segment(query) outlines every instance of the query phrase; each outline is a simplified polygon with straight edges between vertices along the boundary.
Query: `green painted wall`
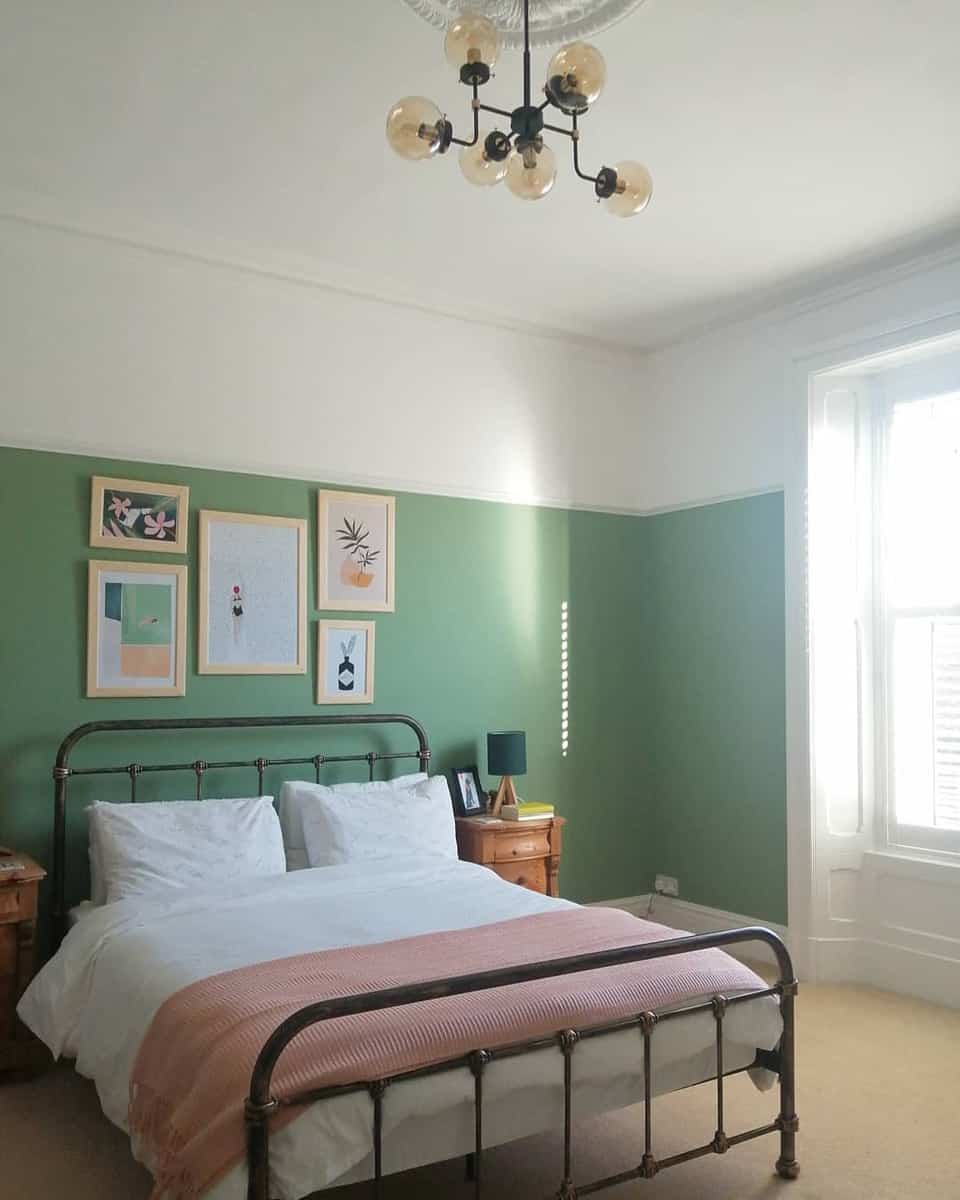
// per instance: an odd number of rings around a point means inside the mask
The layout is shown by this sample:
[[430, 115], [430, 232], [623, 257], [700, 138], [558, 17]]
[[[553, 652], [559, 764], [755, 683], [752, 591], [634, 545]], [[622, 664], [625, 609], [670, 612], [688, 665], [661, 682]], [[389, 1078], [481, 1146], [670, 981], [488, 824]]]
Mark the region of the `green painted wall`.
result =
[[641, 522], [648, 647], [642, 708], [648, 750], [647, 801], [652, 828], [653, 869], [678, 878], [683, 899], [779, 923], [787, 920], [786, 873], [785, 669], [783, 496], [779, 493], [649, 517]]
[[[377, 616], [375, 710], [406, 711], [420, 718], [430, 734], [437, 768], [476, 761], [485, 769], [485, 731], [516, 726], [528, 732], [529, 772], [520, 789], [529, 798], [551, 799], [570, 821], [562, 874], [563, 894], [585, 900], [637, 894], [646, 887], [651, 867], [641, 768], [634, 756], [642, 631], [638, 548], [641, 523], [634, 518], [403, 494], [397, 496], [397, 613]], [[78, 723], [102, 718], [314, 712], [315, 611], [311, 610], [310, 671], [306, 677], [220, 677], [195, 675], [197, 511], [206, 508], [308, 517], [314, 531], [316, 483], [0, 448], [0, 544], [4, 549], [0, 617], [0, 838], [48, 862], [52, 807], [50, 769], [59, 738]], [[88, 548], [89, 482], [93, 473], [187, 484], [191, 487], [191, 541], [187, 559], [190, 569], [188, 684], [184, 699], [85, 699], [86, 562], [92, 557], [154, 561], [150, 556]], [[569, 758], [560, 755], [560, 605], [565, 598], [571, 605], [571, 742]], [[77, 784], [70, 822], [71, 898], [81, 898], [86, 885], [83, 803], [95, 793]], [[256, 776], [235, 773], [208, 780], [208, 794], [251, 794]], [[204, 742], [204, 757], [240, 753], [235, 737]], [[101, 758], [114, 747], [92, 739], [75, 763]], [[190, 778], [178, 787], [166, 776], [163, 795], [190, 795]], [[122, 788], [98, 783], [98, 796], [122, 798]], [[144, 798], [160, 794], [156, 775], [145, 782]], [[312, 545], [309, 590], [311, 609], [316, 594]], [[157, 740], [156, 759], [173, 749]], [[267, 753], [284, 742], [271, 734]]]
[[[552, 799], [569, 821], [562, 876], [563, 894], [586, 901], [647, 892], [657, 870], [678, 877], [684, 899], [775, 921], [786, 921], [783, 504], [779, 493], [641, 519], [400, 493], [397, 498], [397, 612], [377, 618], [376, 710], [409, 711], [426, 724], [439, 768], [475, 761], [485, 768], [485, 731], [516, 726], [528, 731], [529, 772], [520, 789], [527, 797]], [[49, 771], [59, 738], [78, 723], [103, 717], [313, 712], [316, 611], [311, 608], [310, 670], [306, 678], [196, 676], [196, 512], [208, 508], [308, 517], [313, 531], [316, 483], [0, 448], [0, 538], [5, 551], [0, 606], [0, 838], [48, 861], [52, 794]], [[84, 698], [86, 563], [89, 558], [150, 558], [88, 548], [89, 480], [94, 473], [185, 483], [191, 487], [191, 547], [185, 560], [191, 568], [187, 696], [181, 699], [91, 700]], [[570, 601], [570, 753], [560, 755], [560, 605]], [[70, 824], [71, 897], [80, 899], [86, 887], [83, 804], [95, 793], [76, 789]], [[255, 777], [235, 773], [208, 779], [208, 794], [249, 794]], [[189, 793], [190, 781], [154, 778], [143, 784], [144, 797]], [[249, 751], [221, 734], [200, 747], [207, 758]], [[303, 740], [271, 736], [264, 752], [299, 752]], [[122, 798], [122, 787], [98, 783], [97, 796]], [[77, 764], [103, 756], [91, 741]], [[167, 757], [174, 747], [157, 739], [155, 758]], [[308, 596], [316, 596], [312, 544]]]

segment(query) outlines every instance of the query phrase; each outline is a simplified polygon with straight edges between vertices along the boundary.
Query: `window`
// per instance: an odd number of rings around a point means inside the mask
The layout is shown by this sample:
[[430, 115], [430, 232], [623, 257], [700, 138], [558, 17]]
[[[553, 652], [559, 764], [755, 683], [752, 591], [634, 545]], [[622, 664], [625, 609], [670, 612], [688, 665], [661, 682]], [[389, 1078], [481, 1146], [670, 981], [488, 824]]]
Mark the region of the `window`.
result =
[[822, 830], [838, 856], [879, 844], [937, 853], [960, 854], [960, 356], [955, 352], [914, 362], [902, 355], [861, 364], [820, 377], [814, 389], [810, 457], [810, 624], [813, 775]]
[[947, 845], [954, 839], [930, 837], [930, 831], [953, 831], [960, 850], [960, 394], [897, 401], [886, 413], [880, 514], [883, 628], [886, 645], [888, 788], [892, 840], [902, 844]]

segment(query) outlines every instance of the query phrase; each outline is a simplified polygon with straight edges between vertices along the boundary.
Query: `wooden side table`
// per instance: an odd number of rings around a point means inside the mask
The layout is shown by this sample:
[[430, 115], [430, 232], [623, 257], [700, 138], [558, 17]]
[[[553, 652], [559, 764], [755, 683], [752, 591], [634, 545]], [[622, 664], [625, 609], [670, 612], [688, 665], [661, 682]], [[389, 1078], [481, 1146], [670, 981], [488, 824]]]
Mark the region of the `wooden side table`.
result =
[[461, 859], [485, 865], [505, 880], [551, 896], [559, 896], [558, 880], [563, 830], [565, 818], [553, 816], [542, 820], [518, 822], [487, 818], [458, 818], [456, 822], [458, 847]]
[[34, 949], [39, 885], [47, 874], [35, 861], [25, 855], [15, 852], [0, 858], [0, 863], [13, 861], [21, 865], [17, 869], [0, 871], [0, 1080], [8, 1073], [31, 1072], [50, 1062], [49, 1052], [16, 1017], [16, 1006], [34, 973]]

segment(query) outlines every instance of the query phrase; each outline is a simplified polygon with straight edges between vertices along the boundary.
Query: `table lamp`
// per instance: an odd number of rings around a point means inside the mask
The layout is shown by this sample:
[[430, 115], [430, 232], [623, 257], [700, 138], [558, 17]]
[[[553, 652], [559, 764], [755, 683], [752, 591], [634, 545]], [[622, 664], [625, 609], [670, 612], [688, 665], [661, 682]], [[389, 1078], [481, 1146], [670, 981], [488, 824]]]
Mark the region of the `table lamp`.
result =
[[491, 810], [493, 816], [499, 816], [503, 804], [516, 805], [518, 801], [511, 776], [526, 774], [526, 747], [524, 731], [499, 731], [487, 733], [488, 774], [492, 775], [501, 775], [501, 780]]

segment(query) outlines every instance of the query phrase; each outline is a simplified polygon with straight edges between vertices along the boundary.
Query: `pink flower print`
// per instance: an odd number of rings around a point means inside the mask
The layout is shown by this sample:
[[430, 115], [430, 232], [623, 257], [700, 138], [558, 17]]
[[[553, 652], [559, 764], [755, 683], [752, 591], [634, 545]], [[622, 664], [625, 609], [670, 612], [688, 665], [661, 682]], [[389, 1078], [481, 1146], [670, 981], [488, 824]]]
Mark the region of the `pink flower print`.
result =
[[126, 515], [132, 502], [129, 498], [123, 499], [115, 495], [109, 506], [109, 511], [115, 515], [119, 519], [123, 519]]
[[157, 540], [164, 540], [166, 536], [166, 529], [172, 529], [175, 525], [175, 520], [172, 518], [168, 518], [161, 512], [155, 517], [147, 513], [144, 518], [145, 532], [146, 536], [156, 536]]

